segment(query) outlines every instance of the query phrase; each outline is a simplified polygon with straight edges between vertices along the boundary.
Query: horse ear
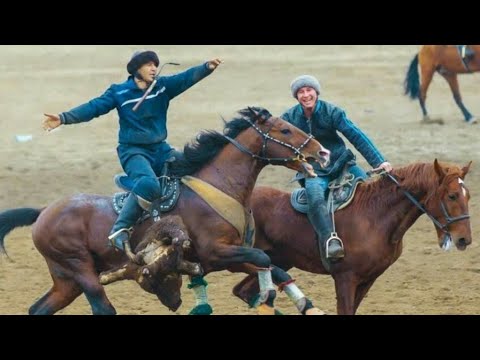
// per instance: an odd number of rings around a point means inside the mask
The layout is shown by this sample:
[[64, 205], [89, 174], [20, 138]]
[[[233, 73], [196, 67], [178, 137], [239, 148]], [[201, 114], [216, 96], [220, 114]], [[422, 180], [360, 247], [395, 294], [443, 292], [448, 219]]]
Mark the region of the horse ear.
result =
[[262, 124], [265, 123], [268, 119], [264, 116], [262, 115], [260, 111], [256, 111], [254, 108], [248, 107], [248, 109], [253, 115], [254, 121], [260, 123], [258, 124]]
[[460, 179], [464, 179], [466, 175], [469, 171], [471, 164], [472, 166], [472, 161], [470, 161], [466, 166], [462, 168], [462, 173], [460, 177], [462, 178]]
[[248, 106], [250, 107], [247, 107], [248, 109], [252, 114], [254, 119], [256, 120], [259, 114], [259, 113], [255, 111], [252, 107]]
[[435, 171], [439, 177], [439, 183], [441, 183], [442, 182], [445, 175], [445, 172], [441, 165], [439, 163], [437, 159], [435, 159], [434, 162], [434, 167]]

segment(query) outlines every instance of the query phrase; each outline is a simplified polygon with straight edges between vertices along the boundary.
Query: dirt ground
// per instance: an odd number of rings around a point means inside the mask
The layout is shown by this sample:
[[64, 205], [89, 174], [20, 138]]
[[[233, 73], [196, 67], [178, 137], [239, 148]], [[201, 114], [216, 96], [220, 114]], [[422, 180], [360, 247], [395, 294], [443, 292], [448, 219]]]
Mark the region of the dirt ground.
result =
[[[166, 67], [164, 73], [176, 72], [215, 57], [224, 58], [224, 64], [214, 73], [171, 103], [168, 123], [170, 144], [180, 147], [202, 129], [222, 129], [221, 115], [229, 119], [236, 110], [252, 105], [260, 105], [278, 115], [295, 103], [289, 92], [290, 81], [298, 75], [308, 73], [317, 76], [321, 82], [323, 98], [343, 107], [351, 118], [368, 134], [394, 166], [436, 159], [464, 164], [473, 159], [474, 164], [465, 181], [471, 192], [470, 213], [472, 217], [473, 243], [466, 251], [443, 252], [437, 245], [433, 224], [424, 216], [405, 234], [403, 255], [376, 282], [359, 308], [358, 314], [480, 314], [480, 249], [478, 241], [480, 233], [479, 209], [480, 177], [480, 125], [466, 125], [445, 81], [436, 74], [429, 92], [428, 106], [432, 116], [442, 116], [446, 125], [422, 125], [419, 105], [402, 95], [405, 70], [420, 46], [369, 46], [168, 46], [146, 45], [142, 46], [4, 46], [0, 47], [0, 201], [0, 210], [21, 207], [42, 207], [63, 196], [83, 192], [109, 195], [118, 191], [112, 180], [113, 175], [121, 171], [115, 152], [118, 126], [116, 111], [88, 123], [65, 127], [47, 135], [41, 130], [42, 113], [65, 111], [100, 94], [112, 83], [122, 82], [126, 77], [125, 63], [136, 48], [150, 48], [158, 51], [161, 62], [174, 61], [182, 64], [178, 67]], [[0, 262], [0, 314], [26, 314], [30, 305], [51, 287], [51, 280], [45, 262], [32, 243], [30, 226], [12, 231], [6, 238], [6, 247], [15, 263]], [[151, 295], [143, 292], [133, 281], [108, 285], [107, 294], [119, 314], [172, 314]], [[230, 293], [232, 288], [243, 275], [218, 272], [209, 275], [209, 298], [216, 314], [255, 314]], [[329, 313], [335, 313], [335, 296], [332, 278], [316, 275], [293, 269], [292, 273], [303, 290], [319, 307]], [[270, 166], [263, 171], [258, 183], [285, 189], [293, 189], [291, 170]], [[478, 75], [462, 75], [459, 80], [466, 106], [476, 115], [480, 115], [480, 103], [477, 98]], [[91, 309], [82, 295], [59, 314], [89, 314]], [[187, 314], [194, 303], [193, 294], [184, 285], [183, 304], [176, 314]], [[287, 314], [296, 314], [296, 310], [283, 293], [277, 297], [277, 307]], [[30, 142], [16, 142], [15, 135], [33, 135]], [[360, 165], [368, 166], [360, 156]]]

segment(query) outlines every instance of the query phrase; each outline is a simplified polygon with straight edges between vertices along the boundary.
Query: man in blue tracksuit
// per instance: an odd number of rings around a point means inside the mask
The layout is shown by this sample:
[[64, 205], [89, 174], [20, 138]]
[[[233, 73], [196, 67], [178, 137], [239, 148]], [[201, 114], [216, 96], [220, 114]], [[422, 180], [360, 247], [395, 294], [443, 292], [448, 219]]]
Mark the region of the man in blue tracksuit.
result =
[[68, 111], [57, 114], [45, 114], [43, 125], [44, 129], [48, 131], [60, 126], [86, 122], [105, 114], [116, 108], [119, 116], [119, 143], [117, 151], [122, 167], [128, 176], [133, 179], [135, 185], [130, 195], [126, 200], [123, 208], [111, 230], [109, 240], [116, 248], [124, 250], [124, 243], [129, 240], [131, 229], [144, 210], [150, 210], [150, 205], [153, 200], [160, 196], [160, 184], [157, 177], [169, 155], [171, 148], [167, 141], [167, 111], [170, 100], [182, 93], [213, 72], [222, 61], [218, 59], [214, 59], [175, 75], [158, 77], [156, 84], [140, 106], [134, 112], [133, 107], [138, 103], [146, 91], [155, 80], [160, 61], [156, 53], [148, 50], [141, 50], [134, 53], [127, 65], [127, 70], [130, 75], [124, 83], [111, 85], [102, 95]]
[[325, 193], [328, 187], [328, 183], [336, 178], [342, 171], [350, 160], [349, 170], [357, 177], [366, 177], [365, 171], [354, 163], [355, 156], [346, 146], [344, 142], [337, 132], [342, 133], [345, 137], [362, 155], [373, 168], [381, 168], [388, 172], [392, 170], [391, 164], [387, 162], [369, 138], [349, 119], [341, 108], [319, 99], [320, 85], [315, 77], [308, 75], [302, 75], [293, 80], [291, 84], [291, 90], [293, 97], [297, 99], [298, 103], [283, 114], [282, 118], [310, 134], [324, 146], [331, 151], [331, 164], [323, 170], [316, 162], [314, 168], [318, 178], [305, 178], [305, 186], [308, 204], [308, 211], [307, 215], [317, 234], [319, 242], [320, 252], [324, 262], [328, 259], [339, 259], [344, 257], [343, 243], [332, 239], [326, 250], [326, 244], [332, 233], [332, 220], [328, 213]]

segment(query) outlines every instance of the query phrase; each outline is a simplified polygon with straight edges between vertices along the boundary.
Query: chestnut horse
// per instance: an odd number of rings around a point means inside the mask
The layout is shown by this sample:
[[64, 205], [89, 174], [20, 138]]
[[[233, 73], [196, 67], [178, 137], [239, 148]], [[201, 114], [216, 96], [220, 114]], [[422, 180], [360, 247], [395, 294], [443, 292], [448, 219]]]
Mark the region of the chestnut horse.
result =
[[[471, 124], [476, 123], [476, 119], [467, 109], [463, 104], [458, 83], [457, 74], [477, 72], [480, 71], [480, 45], [467, 45], [467, 53], [471, 53], [463, 59], [456, 45], [423, 45], [418, 53], [411, 62], [407, 73], [404, 85], [405, 89], [405, 94], [410, 96], [413, 99], [418, 99], [423, 113], [423, 120], [426, 123], [438, 123], [443, 124], [443, 120], [439, 119], [436, 120], [430, 119], [425, 105], [428, 88], [436, 71], [445, 78], [449, 85], [456, 103], [462, 112], [467, 123]], [[421, 74], [421, 84], [419, 77], [418, 66], [420, 66]]]
[[[127, 256], [108, 246], [107, 237], [116, 217], [110, 196], [80, 194], [61, 199], [42, 209], [23, 208], [10, 210], [0, 213], [0, 250], [4, 251], [4, 236], [14, 228], [35, 223], [32, 229], [33, 240], [36, 247], [45, 258], [53, 280], [53, 287], [29, 309], [29, 314], [53, 314], [67, 306], [84, 292], [94, 314], [116, 314], [115, 309], [108, 299], [98, 277], [100, 272], [120, 267], [127, 262]], [[245, 211], [249, 210], [250, 197], [260, 171], [268, 164], [280, 165], [299, 171], [306, 170], [312, 174], [313, 168], [306, 160], [316, 160], [324, 167], [329, 161], [329, 152], [310, 136], [262, 108], [249, 108], [239, 111], [240, 116], [226, 123], [223, 134], [213, 131], [201, 132], [193, 143], [185, 145], [184, 152], [185, 158], [173, 164], [172, 172], [179, 177], [191, 174], [225, 193], [242, 205]], [[268, 279], [269, 257], [260, 249], [244, 247], [238, 231], [192, 190], [182, 185], [177, 205], [169, 214], [181, 216], [191, 238], [196, 255], [185, 259], [200, 262], [205, 274], [226, 269], [249, 273], [257, 272], [258, 268], [267, 268], [264, 279]], [[176, 283], [168, 290], [157, 294], [160, 300], [172, 310], [176, 310], [180, 305], [180, 284]], [[153, 220], [148, 220], [134, 229], [131, 242], [132, 249], [136, 247]], [[265, 289], [267, 307], [273, 309], [274, 292], [272, 284]]]
[[[469, 192], [463, 181], [471, 163], [462, 168], [453, 165], [439, 164], [436, 159], [433, 164], [417, 163], [396, 169], [379, 179], [359, 185], [354, 199], [347, 207], [335, 213], [336, 229], [344, 244], [346, 255], [344, 259], [332, 265], [330, 274], [334, 280], [337, 299], [337, 314], [355, 314], [362, 300], [377, 278], [401, 256], [404, 234], [423, 213], [427, 214], [435, 225], [439, 245], [446, 249], [453, 243], [460, 250], [465, 250], [472, 240], [468, 210]], [[257, 187], [252, 194], [252, 207], [256, 224], [256, 245], [271, 257], [272, 263], [286, 271], [294, 267], [311, 273], [328, 274], [322, 264], [314, 231], [306, 216], [293, 209], [290, 203], [290, 193], [268, 187]], [[258, 283], [254, 275], [249, 275], [234, 288], [234, 294], [246, 302], [250, 304], [258, 292]]]

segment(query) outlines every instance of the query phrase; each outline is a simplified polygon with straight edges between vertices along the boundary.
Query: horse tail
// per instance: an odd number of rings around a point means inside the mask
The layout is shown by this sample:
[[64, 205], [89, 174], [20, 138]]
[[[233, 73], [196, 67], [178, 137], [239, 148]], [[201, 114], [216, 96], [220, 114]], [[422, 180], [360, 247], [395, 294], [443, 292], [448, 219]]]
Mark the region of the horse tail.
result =
[[409, 95], [411, 99], [419, 99], [419, 94], [420, 84], [418, 66], [418, 53], [410, 63], [404, 83], [405, 95]]
[[0, 213], [0, 254], [7, 255], [4, 245], [4, 239], [6, 235], [14, 229], [18, 227], [26, 226], [31, 225], [36, 221], [43, 209], [23, 208], [19, 208], [15, 209], [7, 210]]

